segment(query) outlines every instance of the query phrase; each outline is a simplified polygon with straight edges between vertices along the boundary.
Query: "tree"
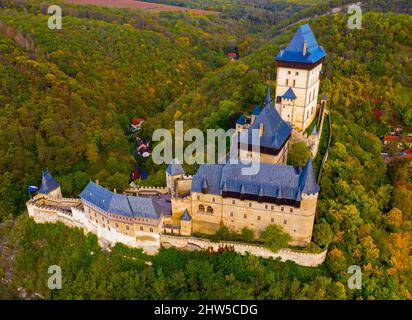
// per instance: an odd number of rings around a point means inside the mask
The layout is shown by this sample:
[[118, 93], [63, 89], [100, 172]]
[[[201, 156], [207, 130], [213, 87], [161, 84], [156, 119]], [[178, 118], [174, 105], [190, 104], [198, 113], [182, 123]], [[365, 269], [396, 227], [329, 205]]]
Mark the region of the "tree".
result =
[[241, 232], [241, 236], [243, 241], [248, 242], [253, 242], [254, 240], [254, 234], [253, 230], [250, 229], [246, 227], [244, 227]]
[[318, 244], [325, 247], [326, 246], [331, 242], [332, 242], [333, 233], [331, 228], [328, 222], [324, 219], [322, 219], [321, 222], [315, 225], [313, 233], [314, 241]]
[[287, 247], [292, 240], [292, 237], [287, 233], [283, 230], [282, 226], [278, 225], [269, 225], [261, 234], [259, 239], [264, 243], [265, 247], [266, 247], [276, 253], [279, 249]]
[[402, 211], [399, 209], [395, 207], [390, 210], [385, 217], [385, 221], [387, 225], [391, 228], [398, 228], [401, 226], [402, 222]]
[[306, 143], [301, 141], [299, 141], [292, 145], [289, 150], [288, 157], [288, 161], [294, 166], [299, 166], [303, 167], [305, 165], [310, 154], [310, 150]]

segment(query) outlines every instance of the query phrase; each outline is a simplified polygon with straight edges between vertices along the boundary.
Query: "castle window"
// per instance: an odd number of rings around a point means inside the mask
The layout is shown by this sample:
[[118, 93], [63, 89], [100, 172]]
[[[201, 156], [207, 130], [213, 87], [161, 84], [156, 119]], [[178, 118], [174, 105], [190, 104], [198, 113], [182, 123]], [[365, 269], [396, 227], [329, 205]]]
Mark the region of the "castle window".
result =
[[259, 216], [257, 216], [257, 220], [260, 221], [261, 219], [261, 217]]
[[230, 216], [233, 217], [233, 212], [230, 212]]
[[284, 222], [285, 226], [287, 224], [287, 220], [284, 220], [283, 224]]
[[284, 207], [281, 207], [281, 211], [283, 212], [284, 211]]
[[286, 80], [286, 86], [290, 85], [289, 84], [289, 80], [287, 78]]
[[98, 221], [96, 218], [96, 223], [97, 225]]
[[140, 231], [143, 231], [144, 230], [142, 225], [141, 227], [140, 225]]
[[234, 205], [236, 203], [235, 200], [232, 200], [232, 204]]
[[127, 224], [126, 226], [126, 230], [129, 230], [129, 226]]
[[207, 213], [209, 213], [213, 214], [213, 208], [210, 206], [208, 206], [207, 209]]
[[290, 208], [290, 213], [293, 213], [293, 208]]
[[215, 198], [212, 198], [212, 202], [215, 202]]
[[271, 218], [271, 222], [274, 223], [274, 218]]
[[249, 203], [249, 207], [252, 207], [252, 203], [250, 201]]
[[272, 210], [274, 210], [274, 206], [272, 204], [271, 209]]
[[118, 228], [119, 227], [117, 222], [116, 224], [115, 222], [115, 227]]
[[292, 74], [291, 73], [290, 69], [288, 72], [288, 75]]
[[200, 204], [199, 207], [199, 211], [205, 211], [205, 209], [204, 205]]
[[244, 214], [244, 219], [247, 219], [247, 214]]
[[268, 205], [265, 205], [265, 209], [268, 209]]
[[295, 75], [298, 76], [299, 74], [299, 72], [295, 72]]
[[103, 224], [103, 228], [105, 228], [105, 224]]
[[297, 86], [296, 85], [296, 80], [293, 80], [293, 87]]
[[110, 227], [108, 227], [109, 232], [110, 231]]
[[197, 200], [200, 200], [200, 196], [198, 194], [197, 196]]
[[94, 214], [96, 218], [97, 216], [96, 212], [95, 214]]
[[153, 228], [148, 229], [151, 231], [149, 232], [153, 232]]

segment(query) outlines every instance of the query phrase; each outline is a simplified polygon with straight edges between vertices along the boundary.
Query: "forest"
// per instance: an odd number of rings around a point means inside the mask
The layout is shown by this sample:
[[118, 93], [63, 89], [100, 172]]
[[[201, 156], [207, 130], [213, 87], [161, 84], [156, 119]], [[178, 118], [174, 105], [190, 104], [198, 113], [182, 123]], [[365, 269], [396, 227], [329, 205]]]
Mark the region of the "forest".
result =
[[[412, 45], [412, 20], [408, 5], [395, 8], [387, 1], [367, 1], [377, 11], [398, 11], [403, 13], [369, 11], [364, 14], [362, 30], [348, 30], [345, 14], [323, 15], [310, 19], [311, 28], [327, 53], [320, 91], [326, 93], [332, 118], [333, 142], [322, 176], [313, 242], [329, 249], [327, 260], [320, 268], [310, 268], [227, 252], [212, 254], [165, 249], [153, 258], [119, 245], [109, 253], [100, 249], [94, 236], [60, 225], [36, 225], [24, 212], [28, 185], [39, 184], [41, 170], [47, 166], [61, 183], [65, 196], [76, 196], [90, 179], [99, 179], [105, 186], [121, 190], [127, 185], [131, 168], [135, 165], [125, 131], [131, 117], [137, 116], [146, 118], [142, 133], [149, 138], [155, 128], [173, 128], [175, 120], [184, 120], [185, 126], [201, 128], [231, 128], [240, 112], [250, 112], [255, 104], [262, 104], [267, 78], [276, 79], [273, 57], [290, 39], [297, 26], [287, 28], [277, 35], [256, 31], [247, 24], [227, 16], [200, 16], [178, 13], [154, 13], [68, 5], [62, 32], [53, 33], [48, 27], [43, 2], [0, 0], [0, 193], [0, 241], [15, 253], [13, 263], [0, 256], [0, 277], [12, 275], [10, 284], [0, 287], [0, 297], [16, 297], [15, 288], [24, 287], [30, 293], [53, 299], [392, 299], [412, 299], [412, 208], [412, 174], [408, 163], [385, 164], [381, 156], [382, 144], [379, 138], [395, 126], [410, 128], [412, 91], [410, 52]], [[55, 263], [67, 271], [62, 290], [51, 293], [44, 278], [44, 269]], [[362, 290], [349, 290], [346, 284], [349, 265], [361, 265], [363, 272]], [[164, 184], [164, 169], [147, 162], [144, 167], [150, 174], [151, 183]], [[239, 43], [241, 59], [230, 63], [224, 53], [227, 43]], [[372, 111], [376, 107], [383, 112], [378, 121]]]

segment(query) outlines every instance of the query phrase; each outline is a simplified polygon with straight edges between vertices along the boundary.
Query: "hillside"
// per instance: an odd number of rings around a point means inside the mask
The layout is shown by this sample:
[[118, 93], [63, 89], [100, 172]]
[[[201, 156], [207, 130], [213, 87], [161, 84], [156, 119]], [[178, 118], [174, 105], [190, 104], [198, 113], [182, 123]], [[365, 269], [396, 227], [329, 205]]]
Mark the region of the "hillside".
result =
[[[164, 249], [155, 257], [147, 257], [139, 251], [118, 246], [110, 253], [100, 250], [96, 237], [60, 225], [37, 225], [24, 214], [17, 218], [14, 225], [4, 224], [0, 227], [1, 277], [10, 277], [6, 289], [26, 288], [29, 294], [38, 293], [46, 298], [61, 299], [406, 299], [412, 299], [411, 256], [412, 248], [412, 178], [407, 163], [387, 167], [380, 155], [382, 148], [379, 136], [393, 125], [410, 126], [412, 21], [411, 15], [369, 12], [363, 17], [363, 30], [347, 30], [347, 18], [342, 15], [321, 16], [310, 21], [311, 27], [328, 54], [321, 87], [327, 95], [332, 118], [333, 143], [321, 180], [321, 191], [313, 240], [318, 246], [330, 248], [326, 263], [317, 269], [230, 253], [212, 254]], [[116, 10], [72, 7], [65, 21], [66, 32], [57, 34], [48, 31], [40, 6], [33, 5], [26, 12], [15, 7], [0, 10], [0, 74], [0, 140], [0, 220], [22, 213], [27, 185], [37, 183], [40, 170], [47, 165], [62, 183], [65, 193], [74, 195], [92, 178], [99, 178], [103, 184], [120, 189], [127, 183], [129, 170], [134, 161], [130, 156], [128, 143], [123, 131], [130, 117], [137, 115], [148, 118], [144, 131], [147, 136], [157, 127], [171, 128], [175, 120], [184, 120], [187, 127], [232, 127], [238, 111], [251, 111], [253, 104], [261, 103], [268, 74], [275, 80], [273, 57], [290, 39], [294, 29], [289, 29], [236, 62], [228, 63], [222, 50], [230, 36], [229, 25], [236, 26], [235, 39], [248, 42], [241, 33], [248, 28], [231, 20], [205, 16], [201, 18], [171, 14], [148, 16]], [[69, 271], [62, 290], [52, 297], [43, 280], [45, 266], [57, 263]], [[360, 265], [364, 273], [362, 290], [349, 290], [346, 285], [349, 265]], [[379, 121], [372, 116], [374, 107], [382, 110], [383, 115]], [[254, 34], [252, 29], [249, 35], [259, 43], [266, 36]], [[0, 289], [0, 296], [10, 297], [10, 291]], [[149, 172], [155, 176], [163, 170], [156, 167]], [[111, 17], [123, 17], [125, 21], [115, 23]], [[87, 12], [89, 19], [80, 17]]]
[[[38, 184], [38, 173], [45, 167], [50, 167], [63, 184], [64, 194], [75, 196], [80, 192], [90, 178], [98, 178], [107, 186], [121, 190], [129, 183], [129, 176], [135, 160], [130, 155], [130, 147], [124, 132], [131, 117], [147, 118], [162, 111], [180, 96], [194, 89], [197, 83], [210, 71], [226, 64], [228, 60], [223, 51], [229, 38], [241, 41], [242, 27], [237, 27], [233, 21], [225, 22], [214, 17], [200, 16], [184, 16], [178, 13], [159, 15], [102, 8], [69, 6], [65, 7], [64, 28], [61, 32], [48, 30], [46, 8], [38, 1], [16, 6], [8, 2], [3, 4], [6, 8], [0, 10], [0, 41], [3, 49], [0, 54], [2, 77], [0, 81], [0, 121], [3, 129], [0, 134], [0, 218], [20, 212], [28, 196], [26, 189], [29, 184]], [[10, 186], [20, 186], [11, 193]]]

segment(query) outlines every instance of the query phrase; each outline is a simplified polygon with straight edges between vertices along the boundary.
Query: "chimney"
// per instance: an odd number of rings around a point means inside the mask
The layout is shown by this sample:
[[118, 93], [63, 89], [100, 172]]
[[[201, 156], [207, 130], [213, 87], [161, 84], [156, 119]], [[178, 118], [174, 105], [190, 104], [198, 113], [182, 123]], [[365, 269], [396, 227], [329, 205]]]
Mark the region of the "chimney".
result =
[[99, 184], [99, 179], [96, 179], [95, 182], [98, 186]]
[[305, 39], [303, 49], [303, 55], [304, 57], [307, 53], [307, 42]]
[[259, 135], [261, 138], [263, 134], [264, 124], [263, 123], [260, 123], [259, 130]]

